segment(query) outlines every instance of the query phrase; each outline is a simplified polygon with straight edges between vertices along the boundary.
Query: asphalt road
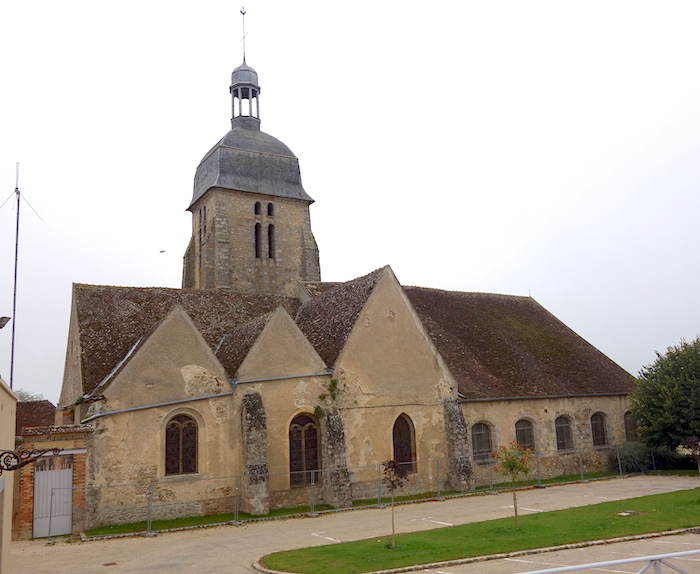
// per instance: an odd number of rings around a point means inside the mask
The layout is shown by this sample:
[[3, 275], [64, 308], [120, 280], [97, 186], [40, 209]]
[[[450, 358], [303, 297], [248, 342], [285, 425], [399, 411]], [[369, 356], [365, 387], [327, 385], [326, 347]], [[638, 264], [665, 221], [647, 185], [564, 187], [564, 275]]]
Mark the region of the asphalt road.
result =
[[[236, 574], [253, 572], [252, 563], [257, 557], [274, 551], [388, 535], [390, 531], [390, 509], [365, 509], [323, 515], [313, 518], [286, 519], [162, 534], [152, 538], [134, 537], [101, 541], [47, 544], [41, 540], [13, 542], [11, 548], [12, 574], [93, 574], [100, 571], [106, 574], [159, 573], [176, 574], [188, 572], [213, 573], [223, 572]], [[652, 494], [700, 487], [699, 477], [654, 477], [640, 476], [522, 491], [518, 496], [519, 509], [522, 514], [567, 508]], [[700, 535], [690, 534], [644, 541], [573, 550], [431, 570], [435, 574], [515, 574], [567, 564], [577, 564], [617, 559], [628, 556], [653, 554], [700, 549]], [[512, 495], [504, 493], [405, 505], [396, 508], [397, 532], [408, 532], [511, 516]], [[694, 574], [700, 574], [699, 558], [694, 561], [686, 560], [681, 567]], [[607, 572], [638, 572], [630, 566], [603, 570]]]

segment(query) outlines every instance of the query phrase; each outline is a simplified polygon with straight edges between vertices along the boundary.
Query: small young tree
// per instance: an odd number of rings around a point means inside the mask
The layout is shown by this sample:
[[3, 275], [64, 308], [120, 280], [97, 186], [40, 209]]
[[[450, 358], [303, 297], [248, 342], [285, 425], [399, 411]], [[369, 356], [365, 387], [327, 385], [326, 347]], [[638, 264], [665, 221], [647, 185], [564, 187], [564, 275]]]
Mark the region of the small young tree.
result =
[[392, 539], [391, 548], [395, 549], [395, 516], [394, 512], [395, 500], [395, 490], [403, 486], [407, 478], [409, 465], [400, 463], [395, 460], [387, 460], [382, 463], [383, 471], [383, 481], [391, 493], [391, 506], [392, 528]]
[[517, 502], [517, 494], [515, 488], [516, 477], [521, 474], [527, 474], [532, 470], [534, 462], [534, 458], [530, 449], [525, 449], [518, 442], [514, 441], [506, 446], [501, 445], [498, 450], [493, 452], [493, 456], [497, 463], [495, 470], [499, 473], [510, 477], [512, 482], [513, 490], [513, 500], [515, 523], [516, 530], [519, 529], [519, 520]]

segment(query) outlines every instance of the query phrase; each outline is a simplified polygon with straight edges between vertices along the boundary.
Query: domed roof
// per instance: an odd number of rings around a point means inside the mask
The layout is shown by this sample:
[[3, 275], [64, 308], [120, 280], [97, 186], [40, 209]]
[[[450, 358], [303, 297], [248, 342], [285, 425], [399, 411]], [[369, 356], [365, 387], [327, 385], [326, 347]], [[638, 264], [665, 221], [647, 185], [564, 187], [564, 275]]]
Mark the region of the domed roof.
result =
[[286, 145], [277, 139], [259, 130], [236, 127], [228, 132], [204, 157], [198, 166], [195, 176], [193, 196], [190, 207], [211, 188], [258, 193], [274, 196], [313, 202], [302, 186], [298, 159]]
[[[301, 200], [312, 204], [313, 200], [302, 187], [298, 160], [291, 150], [279, 140], [261, 131], [257, 105], [252, 105], [260, 91], [257, 73], [253, 68], [247, 65], [244, 58], [243, 63], [233, 71], [230, 91], [233, 98], [233, 109], [232, 128], [204, 157], [198, 167], [195, 175], [193, 196], [190, 208], [211, 188], [248, 192]], [[244, 113], [240, 101], [236, 104], [237, 99], [249, 100], [249, 109]]]
[[256, 71], [251, 67], [247, 65], [244, 58], [243, 63], [232, 72], [231, 80], [231, 84], [234, 85], [238, 83], [242, 83], [258, 85], [258, 76]]

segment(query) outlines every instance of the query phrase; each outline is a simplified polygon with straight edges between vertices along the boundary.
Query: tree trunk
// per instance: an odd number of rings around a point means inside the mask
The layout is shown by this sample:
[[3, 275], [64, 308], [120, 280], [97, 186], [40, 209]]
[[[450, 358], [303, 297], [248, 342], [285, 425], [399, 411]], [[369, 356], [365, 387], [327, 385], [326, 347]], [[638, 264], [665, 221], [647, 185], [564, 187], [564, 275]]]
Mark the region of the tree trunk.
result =
[[395, 530], [394, 509], [394, 495], [392, 490], [391, 512], [392, 522], [392, 549], [395, 549]]
[[517, 502], [517, 497], [516, 490], [513, 490], [513, 504], [514, 508], [515, 524], [515, 529], [518, 530], [519, 528], [519, 520]]

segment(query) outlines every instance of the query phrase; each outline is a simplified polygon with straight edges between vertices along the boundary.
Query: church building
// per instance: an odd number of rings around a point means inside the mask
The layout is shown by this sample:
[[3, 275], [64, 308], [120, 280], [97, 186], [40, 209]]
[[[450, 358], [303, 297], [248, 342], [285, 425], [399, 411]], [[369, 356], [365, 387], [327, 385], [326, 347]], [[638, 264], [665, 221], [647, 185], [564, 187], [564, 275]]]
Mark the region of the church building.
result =
[[356, 500], [377, 497], [377, 474], [382, 462], [393, 459], [407, 466], [409, 492], [464, 491], [488, 482], [491, 450], [513, 440], [538, 452], [542, 475], [579, 471], [578, 449], [587, 449], [588, 464], [603, 470], [609, 463], [609, 446], [625, 442], [629, 433], [628, 395], [634, 388], [634, 378], [554, 317], [531, 297], [448, 291], [402, 285], [388, 266], [343, 283], [322, 283], [317, 245], [312, 232], [309, 208], [313, 200], [303, 187], [297, 158], [286, 144], [261, 131], [259, 75], [244, 62], [232, 72], [232, 129], [205, 155], [196, 170], [191, 204], [192, 234], [184, 259], [182, 289], [74, 285], [64, 378], [55, 428], [79, 430], [85, 437], [83, 473], [85, 492], [79, 529], [143, 519], [143, 507], [134, 503], [151, 493], [162, 512], [156, 518], [228, 512], [233, 505], [254, 515], [307, 503], [311, 491], [317, 503], [343, 509]]

